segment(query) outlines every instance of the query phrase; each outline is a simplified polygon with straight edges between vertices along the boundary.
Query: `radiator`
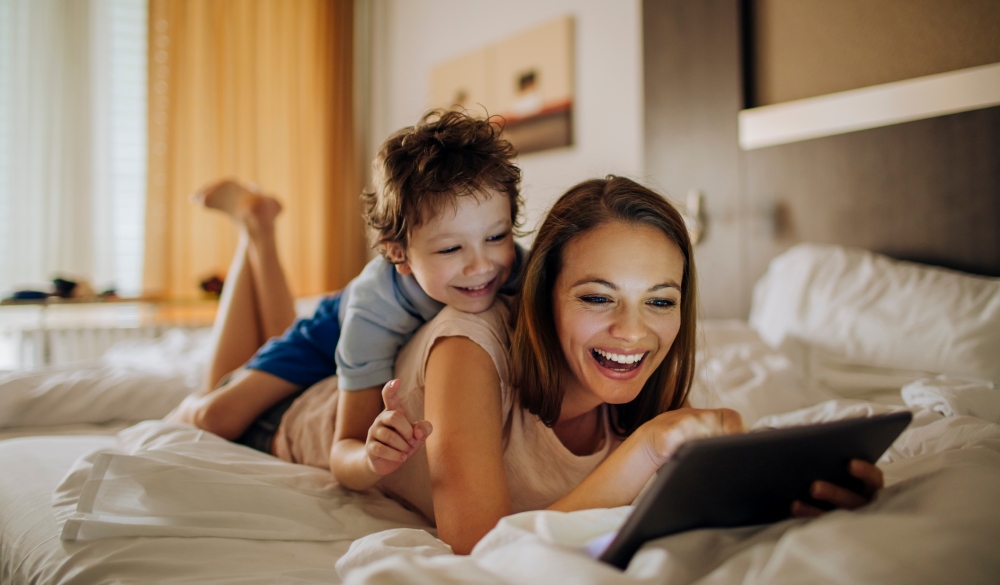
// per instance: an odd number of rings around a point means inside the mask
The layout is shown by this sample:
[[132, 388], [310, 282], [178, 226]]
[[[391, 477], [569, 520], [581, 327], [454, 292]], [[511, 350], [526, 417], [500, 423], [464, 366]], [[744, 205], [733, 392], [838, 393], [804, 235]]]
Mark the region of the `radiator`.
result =
[[128, 340], [148, 340], [157, 338], [170, 329], [195, 330], [210, 326], [214, 317], [215, 302], [185, 302], [181, 303], [119, 303], [41, 306], [4, 306], [0, 312], [0, 370], [29, 369], [47, 365], [58, 365], [97, 359], [115, 344]]
[[[100, 358], [107, 350], [117, 343], [127, 340], [151, 340], [159, 337], [167, 330], [178, 326], [152, 325], [141, 327], [96, 327], [49, 329], [24, 329], [6, 332], [6, 339], [0, 340], [0, 354], [7, 353], [7, 360], [0, 359], [0, 369], [18, 370], [29, 369], [46, 365], [60, 365]], [[199, 327], [192, 327], [183, 327], [183, 329], [193, 330]]]

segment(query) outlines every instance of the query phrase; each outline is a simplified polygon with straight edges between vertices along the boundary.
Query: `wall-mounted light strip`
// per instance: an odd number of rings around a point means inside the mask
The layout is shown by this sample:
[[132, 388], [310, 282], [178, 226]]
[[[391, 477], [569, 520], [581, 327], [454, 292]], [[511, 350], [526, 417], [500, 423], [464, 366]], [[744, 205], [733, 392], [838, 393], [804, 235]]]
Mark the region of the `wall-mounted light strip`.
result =
[[742, 149], [747, 150], [827, 136], [1000, 105], [1000, 63], [939, 74], [773, 105], [744, 110], [739, 113], [739, 139]]

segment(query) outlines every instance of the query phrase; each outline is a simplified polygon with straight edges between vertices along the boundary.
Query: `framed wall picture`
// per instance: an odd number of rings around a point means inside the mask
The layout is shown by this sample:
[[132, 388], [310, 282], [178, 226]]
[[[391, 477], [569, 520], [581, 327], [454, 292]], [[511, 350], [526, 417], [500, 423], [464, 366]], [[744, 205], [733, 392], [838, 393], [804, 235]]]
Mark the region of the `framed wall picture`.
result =
[[503, 118], [505, 137], [513, 143], [521, 154], [568, 146], [573, 144], [572, 117], [574, 94], [573, 64], [574, 48], [573, 18], [568, 16], [544, 23], [498, 42], [443, 62], [432, 70], [430, 88], [432, 107], [455, 108], [484, 111]]

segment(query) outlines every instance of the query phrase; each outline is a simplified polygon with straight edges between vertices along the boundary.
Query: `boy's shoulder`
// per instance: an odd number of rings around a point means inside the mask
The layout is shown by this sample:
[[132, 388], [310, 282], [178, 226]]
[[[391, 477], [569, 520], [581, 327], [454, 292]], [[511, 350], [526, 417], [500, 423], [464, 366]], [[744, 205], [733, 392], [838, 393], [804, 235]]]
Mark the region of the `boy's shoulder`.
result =
[[351, 281], [344, 290], [345, 302], [345, 314], [359, 308], [369, 310], [401, 310], [410, 315], [418, 316], [425, 321], [437, 314], [444, 306], [426, 294], [412, 275], [399, 274], [395, 266], [379, 255], [368, 262], [360, 274]]

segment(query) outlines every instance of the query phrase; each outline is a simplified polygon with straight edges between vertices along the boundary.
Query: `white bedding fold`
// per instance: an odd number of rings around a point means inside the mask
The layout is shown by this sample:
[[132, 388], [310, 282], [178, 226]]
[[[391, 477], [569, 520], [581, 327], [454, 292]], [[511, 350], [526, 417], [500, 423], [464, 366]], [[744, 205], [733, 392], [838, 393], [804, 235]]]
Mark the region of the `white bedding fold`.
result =
[[56, 513], [63, 522], [62, 540], [86, 540], [124, 536], [224, 537], [269, 540], [298, 540], [321, 541], [352, 540], [377, 531], [403, 526], [426, 527], [426, 520], [378, 493], [353, 493], [336, 485], [327, 471], [299, 465], [293, 465], [186, 426], [149, 420], [119, 433], [120, 450], [101, 450], [82, 458], [61, 483], [55, 494]]
[[927, 408], [945, 416], [972, 416], [995, 423], [1000, 423], [1000, 393], [991, 382], [942, 376], [917, 380], [902, 387], [901, 395], [906, 405], [917, 408]]

